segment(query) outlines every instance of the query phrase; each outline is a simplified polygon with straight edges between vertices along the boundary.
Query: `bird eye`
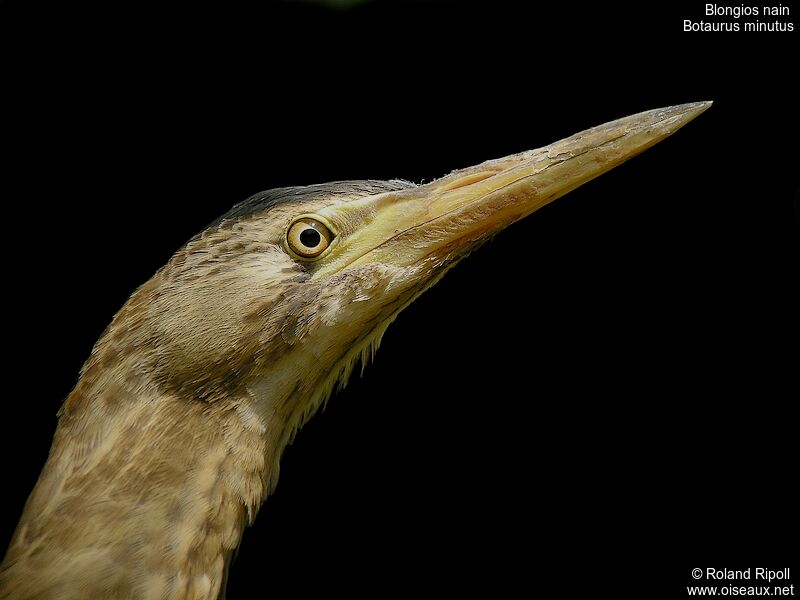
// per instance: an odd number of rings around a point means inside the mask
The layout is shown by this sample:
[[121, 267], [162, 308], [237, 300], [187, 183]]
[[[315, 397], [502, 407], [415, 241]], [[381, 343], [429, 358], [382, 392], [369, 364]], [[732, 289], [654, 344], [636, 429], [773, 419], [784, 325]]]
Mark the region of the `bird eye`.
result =
[[290, 250], [301, 258], [315, 258], [322, 254], [332, 241], [334, 236], [328, 228], [321, 222], [312, 218], [305, 217], [297, 220], [290, 227], [287, 234], [287, 244]]

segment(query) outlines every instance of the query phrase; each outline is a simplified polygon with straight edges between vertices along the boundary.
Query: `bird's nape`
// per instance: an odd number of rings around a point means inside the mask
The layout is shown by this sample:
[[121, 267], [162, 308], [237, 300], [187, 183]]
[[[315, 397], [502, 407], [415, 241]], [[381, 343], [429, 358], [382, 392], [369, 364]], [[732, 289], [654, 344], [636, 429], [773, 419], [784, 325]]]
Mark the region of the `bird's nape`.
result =
[[61, 411], [51, 453], [26, 507], [0, 570], [0, 598], [217, 598], [223, 593], [227, 567], [245, 529], [277, 481], [280, 455], [287, 443], [338, 384], [344, 386], [358, 358], [365, 364], [398, 313], [479, 245], [514, 222], [664, 139], [710, 106], [707, 101], [648, 111], [596, 127], [537, 150], [486, 162], [420, 186], [402, 181], [356, 181], [274, 190], [258, 194], [236, 206], [187, 243], [153, 277], [134, 292], [95, 345]]

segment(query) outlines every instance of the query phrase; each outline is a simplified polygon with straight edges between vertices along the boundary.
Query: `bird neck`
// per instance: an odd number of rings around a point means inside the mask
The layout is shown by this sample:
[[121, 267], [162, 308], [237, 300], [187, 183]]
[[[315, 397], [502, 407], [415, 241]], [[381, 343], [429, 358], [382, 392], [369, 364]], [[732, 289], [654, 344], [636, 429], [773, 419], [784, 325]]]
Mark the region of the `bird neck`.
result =
[[210, 403], [164, 394], [156, 385], [136, 374], [135, 364], [88, 368], [62, 409], [50, 456], [28, 502], [0, 572], [0, 598], [33, 596], [45, 589], [54, 591], [54, 597], [110, 597], [217, 598], [224, 586], [229, 558], [238, 545], [244, 528], [254, 517], [267, 492], [285, 437], [285, 424], [256, 415], [248, 398], [226, 398]]

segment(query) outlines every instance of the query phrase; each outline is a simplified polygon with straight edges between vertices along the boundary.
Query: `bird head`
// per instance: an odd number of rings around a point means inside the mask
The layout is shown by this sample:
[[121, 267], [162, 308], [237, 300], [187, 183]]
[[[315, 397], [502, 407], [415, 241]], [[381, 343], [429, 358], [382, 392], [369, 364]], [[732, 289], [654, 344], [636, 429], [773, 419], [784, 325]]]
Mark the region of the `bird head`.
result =
[[595, 127], [542, 148], [479, 164], [421, 186], [403, 181], [352, 181], [272, 190], [258, 194], [236, 206], [187, 243], [154, 278], [137, 291], [110, 326], [106, 344], [122, 343], [143, 349], [137, 365], [166, 390], [206, 401], [232, 396], [253, 398], [259, 406], [258, 415], [284, 413], [291, 432], [313, 412], [336, 384], [345, 382], [358, 358], [366, 361], [397, 314], [472, 250], [514, 222], [662, 140], [706, 109], [711, 103], [694, 103], [645, 112]]
[[354, 181], [274, 190], [257, 194], [232, 209], [192, 239], [128, 299], [94, 347], [79, 380], [62, 407], [51, 452], [0, 571], [0, 596], [9, 597], [143, 597], [216, 597], [224, 587], [225, 571], [242, 533], [277, 480], [280, 454], [294, 433], [338, 384], [344, 385], [357, 359], [366, 362], [394, 317], [470, 252], [512, 223], [660, 141], [711, 105], [697, 103], [646, 112], [602, 125], [550, 145], [457, 171], [423, 186], [401, 181]]

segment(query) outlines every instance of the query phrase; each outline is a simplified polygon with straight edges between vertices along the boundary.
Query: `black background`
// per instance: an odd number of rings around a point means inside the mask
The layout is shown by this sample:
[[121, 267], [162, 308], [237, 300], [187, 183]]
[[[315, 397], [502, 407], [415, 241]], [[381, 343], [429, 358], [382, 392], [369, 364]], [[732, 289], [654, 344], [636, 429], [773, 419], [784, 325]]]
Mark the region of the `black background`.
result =
[[47, 454], [57, 411], [98, 335], [135, 286], [147, 279], [182, 243], [234, 203], [261, 189], [352, 178], [429, 180], [461, 167], [552, 142], [590, 126], [646, 109], [712, 99], [716, 105], [678, 134], [499, 235], [404, 312], [389, 330], [375, 362], [305, 428], [284, 456], [279, 486], [247, 533], [230, 575], [229, 598], [326, 592], [380, 597], [394, 592], [544, 596], [684, 597], [691, 568], [799, 567], [788, 545], [798, 534], [796, 496], [789, 493], [797, 474], [798, 138], [796, 67], [797, 33], [684, 34], [682, 19], [703, 19], [701, 0], [689, 3], [581, 6], [571, 3], [367, 3], [345, 11], [309, 4], [160, 7], [18, 4], [0, 5], [3, 69], [6, 348], [2, 428], [3, 498], [0, 545], [6, 544]]

